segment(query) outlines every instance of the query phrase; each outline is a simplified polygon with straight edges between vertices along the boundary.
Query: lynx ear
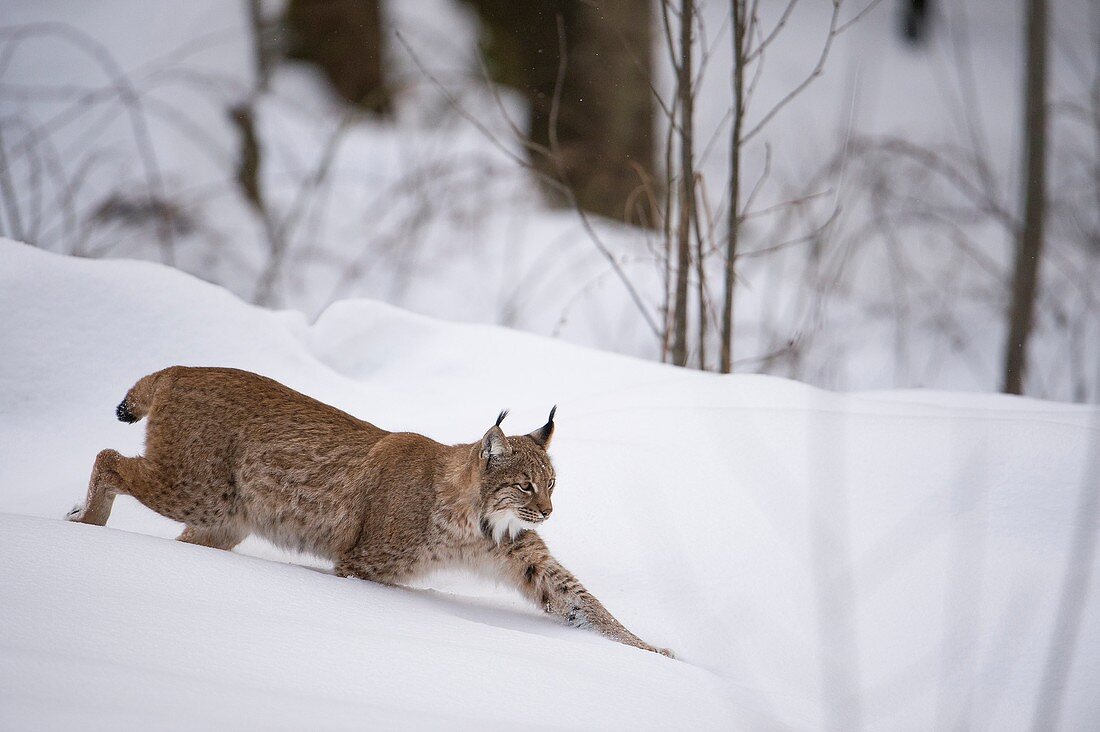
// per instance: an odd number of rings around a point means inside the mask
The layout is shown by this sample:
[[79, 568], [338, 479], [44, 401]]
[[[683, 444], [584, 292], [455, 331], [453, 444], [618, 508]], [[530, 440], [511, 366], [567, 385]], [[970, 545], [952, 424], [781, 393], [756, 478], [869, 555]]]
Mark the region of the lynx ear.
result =
[[496, 458], [501, 457], [510, 453], [511, 449], [502, 430], [499, 426], [508, 413], [508, 410], [503, 410], [499, 415], [494, 426], [489, 429], [482, 438], [481, 458], [489, 462]]
[[528, 435], [545, 450], [549, 444], [555, 431], [554, 418], [556, 411], [556, 404], [551, 410], [549, 415], [548, 422], [542, 427]]

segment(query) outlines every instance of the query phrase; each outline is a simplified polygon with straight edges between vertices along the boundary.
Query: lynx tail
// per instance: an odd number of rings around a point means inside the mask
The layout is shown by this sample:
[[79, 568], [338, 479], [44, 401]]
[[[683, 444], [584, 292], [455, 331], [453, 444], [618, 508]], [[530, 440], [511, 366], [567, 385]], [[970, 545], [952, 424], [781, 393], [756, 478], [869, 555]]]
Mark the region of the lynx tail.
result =
[[116, 409], [116, 416], [121, 422], [133, 423], [142, 419], [148, 414], [152, 406], [157, 384], [164, 371], [159, 371], [142, 378], [129, 390], [125, 398], [119, 404]]

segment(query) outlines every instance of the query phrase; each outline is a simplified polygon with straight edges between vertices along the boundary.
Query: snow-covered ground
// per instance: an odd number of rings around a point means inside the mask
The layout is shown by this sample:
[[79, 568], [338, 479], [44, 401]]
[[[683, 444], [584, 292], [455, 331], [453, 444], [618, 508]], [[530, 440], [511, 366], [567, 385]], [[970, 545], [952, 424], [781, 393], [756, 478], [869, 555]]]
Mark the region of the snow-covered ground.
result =
[[[150, 263], [67, 258], [0, 240], [0, 729], [130, 729], [440, 727], [919, 729], [939, 728], [1020, 729], [1031, 726], [1045, 684], [1054, 688], [1062, 729], [1094, 729], [1100, 722], [1100, 567], [1081, 561], [1095, 535], [1100, 410], [1019, 398], [927, 392], [832, 393], [775, 377], [702, 375], [495, 327], [444, 323], [365, 300], [340, 301], [311, 323], [297, 312], [267, 312], [176, 270]], [[181, 527], [122, 497], [107, 528], [68, 524], [59, 518], [82, 497], [93, 456], [104, 447], [139, 453], [143, 428], [115, 421], [112, 408], [138, 376], [173, 363], [235, 366], [260, 372], [387, 428], [416, 430], [446, 442], [476, 439], [502, 407], [512, 407], [511, 429], [527, 431], [558, 403], [558, 434], [551, 451], [559, 476], [555, 515], [542, 533], [554, 551], [629, 628], [679, 654], [675, 661], [627, 648], [545, 618], [511, 592], [462, 575], [430, 577], [417, 588], [387, 588], [332, 576], [314, 559], [285, 554], [253, 538], [230, 554], [169, 541]]]

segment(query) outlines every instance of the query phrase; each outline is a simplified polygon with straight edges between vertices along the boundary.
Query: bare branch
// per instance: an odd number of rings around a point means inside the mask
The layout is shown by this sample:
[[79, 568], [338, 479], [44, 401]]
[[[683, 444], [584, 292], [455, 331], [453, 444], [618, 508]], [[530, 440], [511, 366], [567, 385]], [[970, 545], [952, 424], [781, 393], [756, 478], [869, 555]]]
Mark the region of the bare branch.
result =
[[9, 223], [9, 229], [11, 238], [22, 241], [25, 237], [20, 216], [18, 200], [15, 194], [15, 187], [11, 179], [11, 170], [5, 152], [5, 143], [2, 136], [4, 126], [0, 124], [0, 192]]
[[[765, 143], [765, 159], [762, 171], [745, 202], [743, 210], [747, 212], [751, 211], [752, 207], [755, 202], [756, 197], [769, 177], [771, 172], [772, 156], [772, 149], [770, 143]], [[752, 216], [758, 216], [776, 209], [776, 207], [770, 207], [760, 211], [743, 214], [739, 220], [743, 220]], [[794, 202], [800, 202], [798, 198]]]
[[824, 65], [837, 34], [837, 26], [840, 8], [840, 0], [832, 0], [833, 10], [830, 18], [829, 31], [816, 64], [810, 73], [757, 122], [757, 124], [742, 136], [742, 141], [746, 142], [751, 139], [765, 127], [775, 115], [801, 94], [813, 81], [823, 73]]
[[[394, 33], [416, 66], [444, 96], [451, 108], [471, 124], [499, 151], [515, 164], [535, 175], [550, 187], [563, 195], [577, 214], [587, 236], [608, 263], [627, 291], [632, 301], [655, 336], [660, 336], [660, 331], [640, 295], [593, 226], [587, 214], [580, 205], [571, 187], [565, 182], [547, 174], [508, 148], [479, 120], [465, 108], [422, 62], [403, 35], [399, 31]], [[560, 89], [567, 61], [563, 35], [564, 30], [559, 19], [559, 41], [560, 45], [558, 79], [552, 104], [550, 131], [551, 141], [551, 159], [560, 163], [560, 157], [557, 152], [556, 109], [560, 103]], [[489, 84], [490, 93], [497, 94], [495, 88]]]
[[817, 78], [823, 73], [825, 62], [831, 50], [834, 40], [840, 35], [864, 17], [879, 4], [882, 0], [872, 0], [852, 18], [842, 24], [839, 23], [841, 0], [832, 0], [833, 6], [829, 24], [829, 30], [817, 62], [811, 72], [758, 121], [756, 125], [743, 136], [743, 141], [748, 141], [758, 133], [785, 107], [798, 96]]
[[[89, 56], [104, 71], [128, 114], [138, 156], [143, 167], [151, 194], [162, 199], [166, 198], [166, 189], [141, 102], [141, 95], [107, 49], [88, 35], [65, 23], [47, 22], [22, 26], [12, 33], [0, 64], [1, 69], [10, 62], [16, 42], [30, 36], [58, 38], [69, 43]], [[161, 218], [158, 222], [159, 237], [165, 262], [169, 264], [174, 264], [174, 238], [170, 221]]]
[[[799, 0], [789, 0], [774, 28], [751, 50], [747, 50], [744, 62], [746, 66], [761, 56], [766, 49], [777, 37], [786, 25], [792, 12], [797, 4]], [[751, 17], [755, 19], [757, 18], [755, 5], [754, 5]]]

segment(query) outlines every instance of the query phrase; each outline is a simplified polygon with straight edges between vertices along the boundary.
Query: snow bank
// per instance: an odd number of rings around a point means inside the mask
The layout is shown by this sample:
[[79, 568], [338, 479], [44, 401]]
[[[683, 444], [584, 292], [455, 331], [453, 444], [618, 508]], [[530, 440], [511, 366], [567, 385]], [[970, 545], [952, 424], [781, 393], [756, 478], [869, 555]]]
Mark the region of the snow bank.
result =
[[2, 515], [0, 579], [6, 589], [5, 622], [18, 630], [4, 634], [2, 724], [9, 728], [277, 729], [511, 726], [531, 719], [535, 726], [663, 728], [683, 724], [707, 726], [731, 712], [712, 673], [623, 647], [571, 642], [567, 630], [531, 617], [513, 617], [472, 601], [345, 580], [313, 571], [112, 530], [94, 531], [40, 519]]
[[[294, 312], [271, 313], [242, 303], [221, 289], [151, 263], [64, 258], [0, 240], [0, 607], [0, 727], [135, 728], [421, 726], [689, 727], [922, 729], [959, 726], [1010, 729], [1030, 726], [1048, 664], [1068, 664], [1061, 718], [1067, 729], [1091, 727], [1100, 719], [1100, 623], [1095, 605], [1100, 569], [1071, 563], [1078, 502], [1096, 484], [1100, 414], [1095, 409], [1007, 397], [907, 392], [841, 395], [762, 375], [722, 377], [679, 370], [495, 328], [441, 323], [368, 301], [337, 302], [312, 326]], [[414, 429], [444, 441], [473, 440], [506, 405], [512, 430], [528, 431], [558, 403], [556, 514], [543, 533], [553, 550], [625, 624], [648, 641], [676, 649], [680, 661], [663, 660], [554, 623], [509, 592], [460, 575], [430, 578], [426, 589], [388, 589], [312, 571], [322, 565], [251, 539], [231, 554], [168, 542], [180, 527], [123, 497], [107, 530], [57, 520], [82, 495], [94, 453], [105, 447], [138, 453], [143, 429], [114, 421], [113, 406], [138, 376], [173, 363], [234, 366], [258, 371], [390, 429]], [[1082, 621], [1074, 648], [1054, 646], [1066, 570], [1086, 571]]]

